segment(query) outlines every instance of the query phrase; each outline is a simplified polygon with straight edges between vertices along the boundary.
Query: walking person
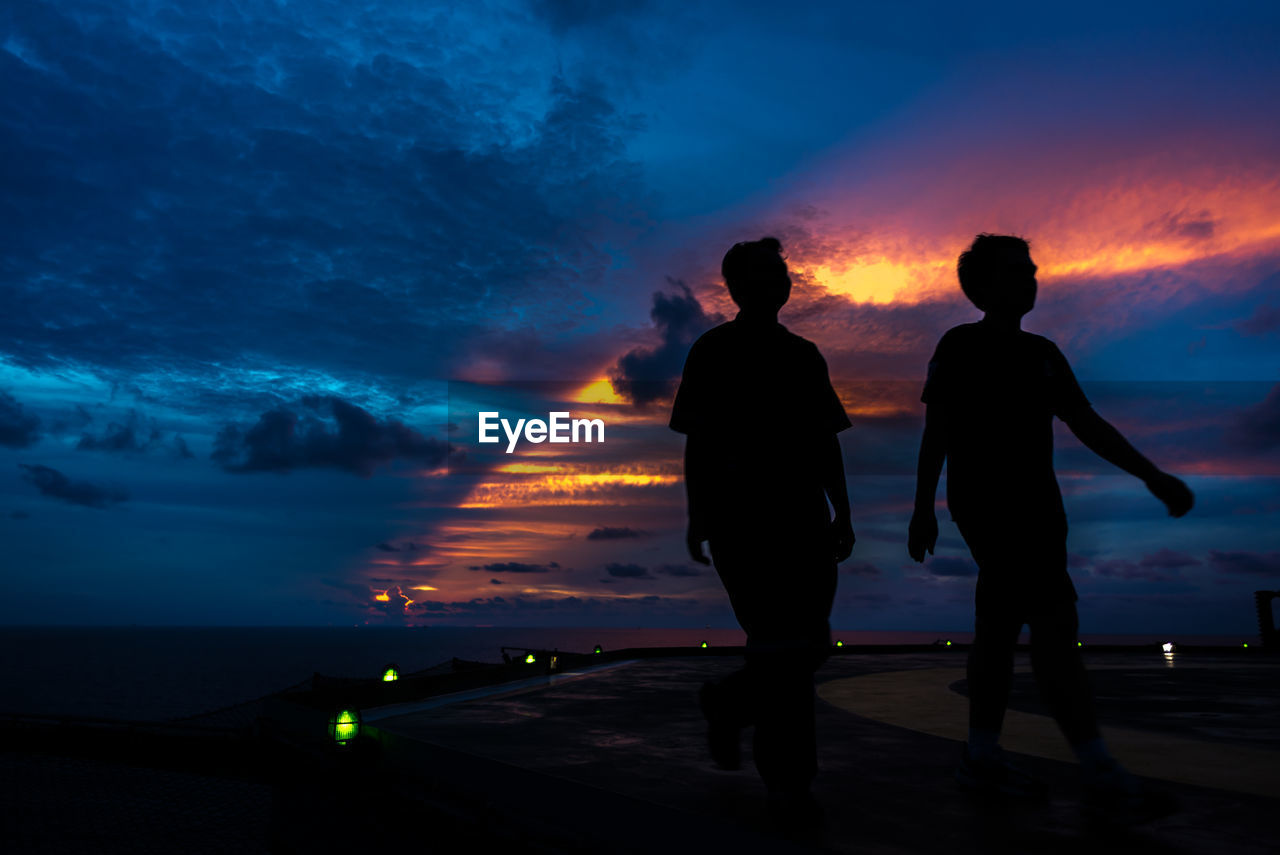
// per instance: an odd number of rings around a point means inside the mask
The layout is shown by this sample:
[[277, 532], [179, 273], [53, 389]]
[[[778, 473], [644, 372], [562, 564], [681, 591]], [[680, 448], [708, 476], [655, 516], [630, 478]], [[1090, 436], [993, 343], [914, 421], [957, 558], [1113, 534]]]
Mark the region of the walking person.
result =
[[721, 768], [739, 768], [741, 729], [754, 724], [753, 755], [775, 815], [783, 826], [811, 826], [821, 822], [822, 810], [810, 790], [817, 771], [813, 674], [832, 650], [829, 617], [837, 585], [837, 563], [850, 556], [854, 540], [838, 433], [851, 426], [816, 346], [778, 323], [777, 314], [790, 296], [791, 281], [777, 238], [735, 244], [723, 258], [722, 276], [739, 310], [735, 318], [705, 333], [690, 348], [670, 419], [671, 429], [686, 434], [685, 479], [688, 503], [687, 548], [693, 561], [713, 563], [747, 638], [745, 667], [718, 681], [707, 681], [699, 693], [713, 759]]
[[1036, 303], [1036, 268], [1025, 239], [982, 233], [959, 258], [958, 275], [963, 292], [984, 315], [980, 321], [957, 326], [944, 333], [931, 360], [922, 399], [927, 404], [925, 428], [920, 448], [914, 513], [909, 527], [908, 552], [919, 563], [933, 550], [939, 533], [933, 505], [943, 461], [947, 461], [947, 506], [979, 569], [975, 599], [975, 634], [968, 661], [969, 735], [956, 776], [963, 785], [989, 791], [1043, 798], [1045, 787], [1010, 763], [998, 743], [1012, 680], [1015, 645], [1024, 624], [1030, 628], [1031, 663], [1039, 691], [1081, 764], [1087, 806], [1107, 811], [1114, 819], [1141, 820], [1173, 811], [1172, 798], [1142, 784], [1111, 756], [1097, 726], [1092, 695], [1077, 639], [1077, 595], [1067, 571], [1067, 518], [1052, 463], [1052, 417], [1061, 418], [1086, 447], [1142, 481], [1174, 518], [1185, 515], [1193, 505], [1193, 494], [1182, 481], [1154, 466], [1092, 408], [1061, 351], [1049, 339], [1021, 330], [1021, 319]]

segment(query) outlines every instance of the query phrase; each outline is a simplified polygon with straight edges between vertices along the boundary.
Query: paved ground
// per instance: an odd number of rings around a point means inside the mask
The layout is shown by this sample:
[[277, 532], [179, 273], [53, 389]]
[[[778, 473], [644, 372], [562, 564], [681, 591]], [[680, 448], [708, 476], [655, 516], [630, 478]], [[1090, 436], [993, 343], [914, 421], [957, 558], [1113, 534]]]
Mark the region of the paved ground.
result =
[[0, 850], [9, 853], [44, 853], [96, 855], [154, 855], [242, 853], [267, 853], [272, 795], [271, 787], [258, 782], [170, 769], [150, 768], [92, 758], [0, 752]]
[[783, 838], [772, 826], [746, 737], [742, 772], [720, 772], [705, 754], [704, 726], [694, 698], [702, 680], [737, 668], [740, 658], [707, 655], [637, 661], [490, 690], [366, 713], [375, 763], [348, 754], [340, 763], [264, 759], [262, 773], [236, 775], [197, 763], [160, 769], [119, 752], [111, 758], [0, 749], [0, 851], [9, 852], [373, 852], [425, 847], [447, 852], [490, 848], [521, 852], [731, 852], [989, 853], [1123, 852], [1252, 855], [1280, 852], [1280, 715], [1280, 660], [1245, 655], [1093, 653], [1088, 657], [1106, 735], [1120, 759], [1181, 797], [1182, 813], [1126, 832], [1090, 827], [1079, 814], [1074, 765], [1052, 723], [1043, 716], [1022, 655], [1007, 726], [1006, 745], [1052, 788], [1049, 805], [1031, 808], [981, 802], [958, 790], [951, 778], [965, 733], [964, 653], [957, 650], [912, 654], [842, 653], [818, 671], [818, 722], [822, 770], [814, 787], [830, 818], [824, 833], [803, 839]]
[[[1280, 852], [1280, 833], [1273, 816], [1280, 804], [1280, 747], [1276, 743], [1280, 662], [1204, 655], [1167, 660], [1158, 654], [1096, 654], [1090, 657], [1104, 730], [1119, 758], [1180, 796], [1185, 810], [1173, 817], [1123, 832], [1092, 828], [1079, 816], [1076, 771], [1051, 721], [1042, 716], [1028, 674], [1018, 676], [1012, 706], [1018, 723], [1007, 747], [1028, 752], [1019, 759], [1052, 787], [1052, 801], [1039, 809], [978, 802], [955, 786], [952, 776], [964, 735], [963, 652], [918, 655], [848, 654], [833, 657], [820, 672], [818, 723], [822, 770], [814, 788], [830, 815], [827, 830], [807, 844], [837, 852], [1096, 852], [1225, 853], [1243, 855]], [[374, 726], [404, 738], [458, 750], [546, 776], [546, 788], [564, 779], [637, 799], [638, 813], [646, 802], [711, 820], [766, 841], [775, 836], [765, 809], [764, 790], [751, 764], [750, 738], [744, 739], [745, 770], [725, 773], [712, 766], [704, 751], [704, 726], [696, 706], [695, 691], [704, 678], [735, 669], [737, 659], [687, 657], [634, 662], [542, 688], [474, 699], [375, 721]]]

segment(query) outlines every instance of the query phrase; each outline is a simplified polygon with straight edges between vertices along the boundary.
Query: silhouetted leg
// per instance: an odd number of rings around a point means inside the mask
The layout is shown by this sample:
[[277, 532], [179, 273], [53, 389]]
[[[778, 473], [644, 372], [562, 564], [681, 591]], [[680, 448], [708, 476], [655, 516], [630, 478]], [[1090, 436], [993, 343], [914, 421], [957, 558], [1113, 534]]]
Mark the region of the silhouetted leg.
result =
[[756, 693], [752, 685], [753, 675], [745, 666], [717, 680], [710, 681], [712, 685], [712, 700], [717, 713], [723, 716], [727, 724], [738, 727], [747, 727], [755, 722]]
[[814, 673], [831, 653], [831, 630], [827, 622], [804, 631], [804, 636], [781, 640], [781, 649], [748, 652], [748, 667], [755, 678], [756, 700], [755, 734], [753, 744], [755, 767], [769, 790], [779, 792], [807, 792], [818, 772], [818, 742], [814, 719]]
[[816, 657], [794, 647], [789, 651], [749, 654], [747, 667], [753, 672], [757, 701], [753, 748], [755, 764], [770, 792], [803, 792], [808, 790], [817, 772], [817, 756], [813, 673], [817, 665]]
[[[762, 616], [768, 612], [760, 606], [761, 599], [751, 582], [758, 574], [753, 565], [754, 556], [744, 547], [741, 537], [718, 537], [710, 540], [709, 547], [714, 566], [724, 585], [739, 624], [750, 638]], [[712, 700], [717, 713], [734, 726], [744, 727], [755, 723], [756, 690], [753, 685], [754, 676], [750, 667], [748, 662], [744, 667], [716, 680], [711, 680]]]
[[1092, 691], [1077, 639], [1078, 617], [1075, 603], [1067, 603], [1059, 608], [1034, 615], [1029, 618], [1031, 634], [1031, 663], [1041, 696], [1070, 744], [1075, 746], [1099, 736]]
[[[745, 536], [711, 540], [712, 558], [729, 595], [734, 612], [747, 635], [746, 668], [721, 680], [723, 698], [740, 700], [740, 721], [756, 724], [753, 739], [755, 765], [771, 792], [806, 792], [817, 771], [813, 673], [830, 652], [829, 614], [837, 577], [837, 568], [826, 553], [798, 555], [795, 543]], [[779, 567], [805, 568], [805, 574], [796, 574], [810, 584], [795, 583], [780, 593], [777, 577]], [[818, 542], [815, 537], [799, 537], [798, 543]]]
[[1014, 661], [1014, 650], [1022, 625], [1020, 617], [992, 610], [977, 613], [975, 620], [975, 637], [968, 656], [966, 672], [969, 692], [969, 725], [971, 729], [998, 733], [1001, 729], [1011, 687]]

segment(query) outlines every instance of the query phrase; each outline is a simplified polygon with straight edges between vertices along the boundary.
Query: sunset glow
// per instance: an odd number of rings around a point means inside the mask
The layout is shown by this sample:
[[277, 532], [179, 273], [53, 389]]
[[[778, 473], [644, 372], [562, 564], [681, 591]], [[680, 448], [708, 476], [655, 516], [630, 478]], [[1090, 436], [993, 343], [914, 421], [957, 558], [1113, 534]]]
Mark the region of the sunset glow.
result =
[[798, 270], [809, 275], [829, 292], [856, 302], [884, 303], [905, 302], [917, 302], [938, 289], [955, 263], [948, 259], [938, 259], [915, 261], [892, 261], [886, 258], [873, 256], [865, 259], [860, 258], [838, 269], [822, 264], [810, 267], [797, 265]]
[[[917, 564], [905, 550], [924, 415], [921, 390], [940, 337], [983, 316], [958, 288], [956, 260], [979, 232], [1025, 236], [1039, 270], [1036, 300], [1021, 329], [1055, 343], [1096, 411], [1157, 466], [1184, 479], [1197, 496], [1193, 511], [1174, 519], [1142, 483], [1089, 450], [1060, 418], [1052, 424], [1083, 631], [1238, 632], [1254, 590], [1280, 571], [1280, 60], [1275, 3], [1225, 11], [1202, 4], [931, 5], [907, 14], [894, 4], [588, 3], [454, 4], [442, 15], [413, 4], [115, 4], [11, 3], [0, 48], [7, 184], [0, 349], [0, 491], [6, 589], [0, 619], [17, 624], [737, 627], [720, 575], [689, 552], [684, 437], [668, 428], [673, 396], [694, 342], [738, 314], [720, 267], [734, 243], [776, 237], [794, 282], [777, 322], [817, 347], [852, 426], [838, 435], [857, 541], [840, 574], [832, 626], [949, 631], [972, 624], [972, 559], [938, 487], [938, 553]], [[735, 430], [775, 415], [782, 449], [806, 434], [765, 385], [750, 382], [720, 416]], [[770, 464], [755, 437], [738, 448], [740, 473]]]

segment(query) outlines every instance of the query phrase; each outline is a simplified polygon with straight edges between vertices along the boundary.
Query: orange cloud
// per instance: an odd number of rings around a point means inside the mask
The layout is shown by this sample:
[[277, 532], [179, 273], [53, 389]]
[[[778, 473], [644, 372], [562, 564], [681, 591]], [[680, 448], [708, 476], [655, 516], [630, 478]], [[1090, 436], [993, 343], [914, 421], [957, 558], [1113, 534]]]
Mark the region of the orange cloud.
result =
[[401, 607], [407, 611], [414, 601], [403, 594], [400, 588], [397, 586], [392, 588], [383, 590], [376, 590], [373, 598], [375, 602], [391, 602], [397, 599], [402, 600]]
[[[1016, 145], [999, 138], [943, 148], [927, 133], [906, 145], [833, 153], [796, 178], [773, 203], [775, 228], [764, 227], [782, 239], [793, 275], [831, 294], [866, 303], [913, 303], [955, 293], [955, 258], [978, 231], [1021, 234], [1031, 240], [1043, 280], [1080, 280], [1174, 269], [1205, 260], [1258, 258], [1280, 250], [1280, 173], [1270, 148], [1253, 144], [1242, 134], [1219, 133], [1216, 139], [1197, 128], [1172, 131], [1158, 141], [1117, 141], [1103, 135], [1090, 140], [1035, 139], [1020, 134]], [[1229, 284], [1200, 286], [1221, 290]]]

